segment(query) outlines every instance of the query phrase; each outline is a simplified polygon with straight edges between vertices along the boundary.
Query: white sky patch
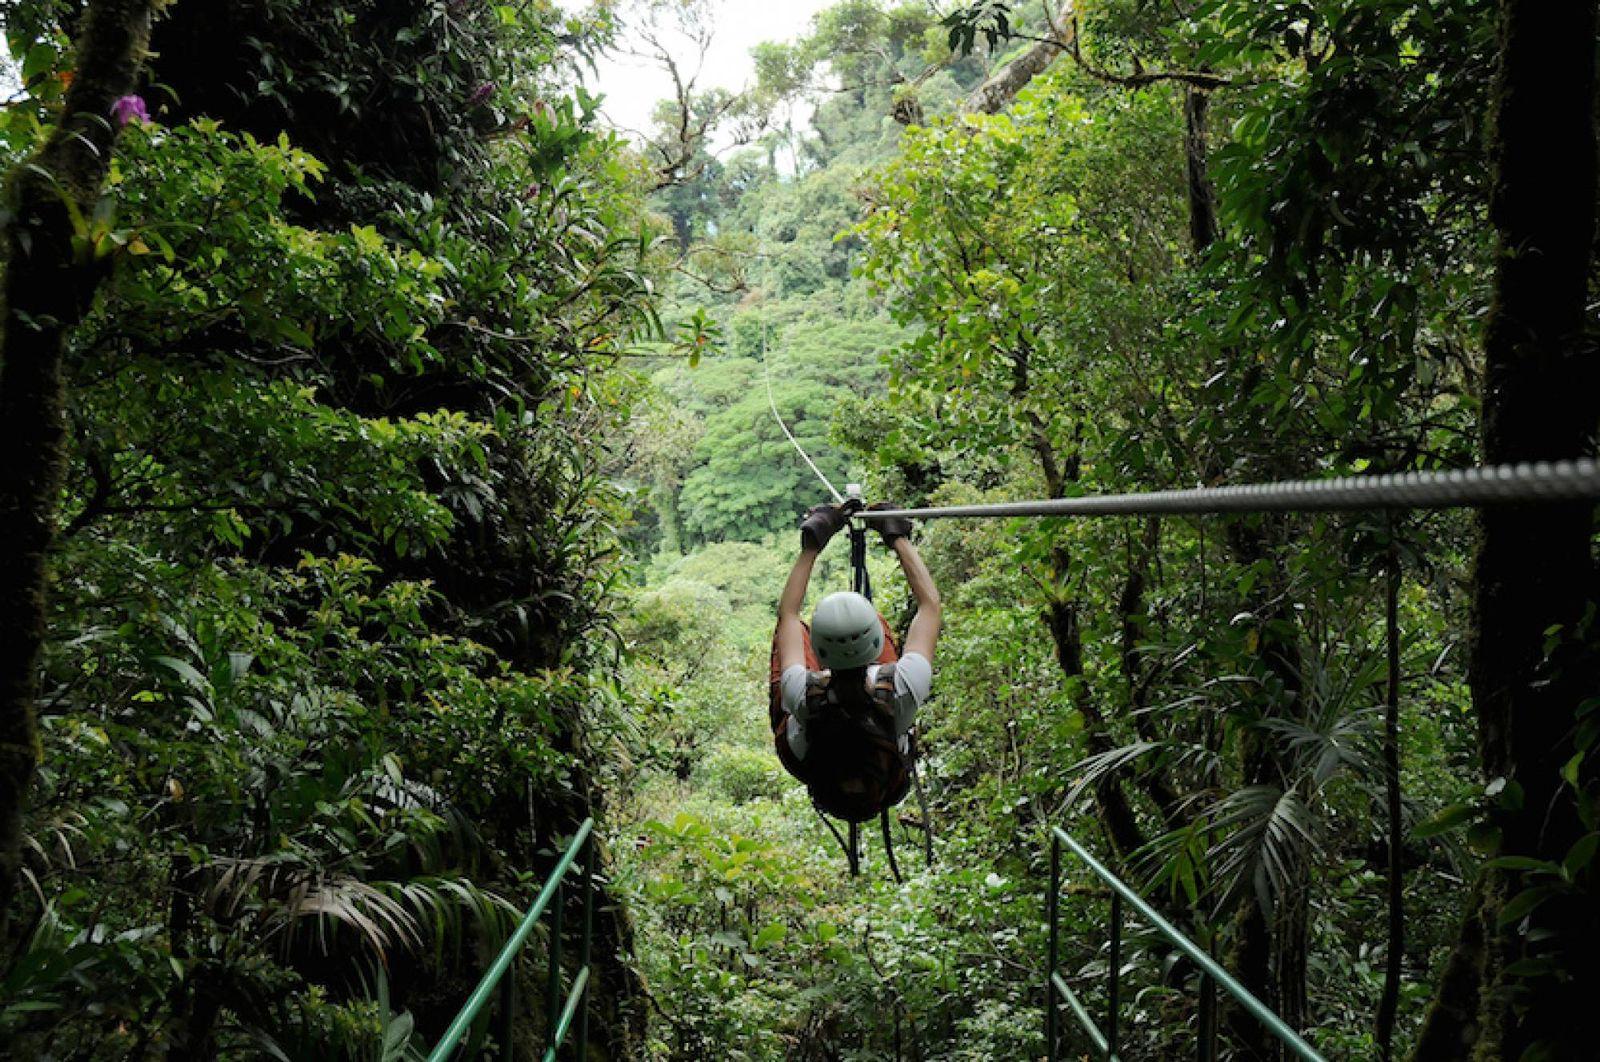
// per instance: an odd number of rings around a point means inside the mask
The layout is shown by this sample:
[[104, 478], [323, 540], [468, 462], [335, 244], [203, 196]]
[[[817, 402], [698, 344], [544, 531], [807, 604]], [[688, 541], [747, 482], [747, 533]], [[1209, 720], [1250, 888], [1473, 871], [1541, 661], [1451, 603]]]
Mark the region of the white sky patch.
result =
[[20, 74], [17, 64], [13, 61], [9, 51], [8, 42], [0, 34], [0, 98], [10, 99], [19, 94], [22, 88]]
[[[839, 0], [712, 0], [714, 34], [696, 79], [697, 89], [719, 87], [737, 91], [748, 86], [754, 77], [750, 49], [763, 42], [792, 42], [807, 32], [815, 15]], [[657, 101], [673, 96], [672, 80], [660, 64], [624, 52], [640, 46], [625, 31], [617, 50], [599, 59], [596, 71], [583, 71], [586, 87], [606, 97], [600, 114], [610, 126], [634, 136], [647, 129]], [[686, 76], [693, 76], [699, 47], [686, 37], [668, 35], [667, 40]], [[0, 93], [9, 94], [21, 89], [4, 40], [0, 38]], [[589, 7], [589, 0], [556, 0], [563, 9], [576, 12]], [[808, 123], [811, 107], [801, 103], [791, 116], [796, 125]]]
[[[719, 87], [739, 91], [753, 80], [752, 47], [763, 42], [790, 42], [805, 34], [817, 13], [836, 4], [838, 0], [713, 0], [713, 38], [696, 81], [696, 89]], [[622, 52], [638, 46], [625, 28], [618, 50], [600, 59], [597, 73], [584, 71], [586, 87], [605, 94], [601, 114], [614, 129], [635, 135], [648, 127], [656, 102], [673, 95], [672, 79], [658, 64]], [[698, 48], [690, 39], [678, 36], [666, 38], [686, 77], [693, 74]], [[564, 9], [577, 12], [588, 6], [585, 0], [557, 0]], [[808, 120], [809, 109], [794, 116], [797, 124]]]

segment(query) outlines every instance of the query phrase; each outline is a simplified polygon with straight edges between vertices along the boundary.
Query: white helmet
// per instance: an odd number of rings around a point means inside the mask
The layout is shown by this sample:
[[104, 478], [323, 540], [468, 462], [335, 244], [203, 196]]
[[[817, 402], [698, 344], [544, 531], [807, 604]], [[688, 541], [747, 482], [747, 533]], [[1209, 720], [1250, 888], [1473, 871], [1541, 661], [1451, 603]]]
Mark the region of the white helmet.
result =
[[812, 622], [813, 647], [823, 667], [832, 670], [846, 670], [865, 667], [877, 660], [883, 649], [884, 636], [881, 622], [873, 605], [861, 594], [846, 591], [829, 594], [817, 605]]

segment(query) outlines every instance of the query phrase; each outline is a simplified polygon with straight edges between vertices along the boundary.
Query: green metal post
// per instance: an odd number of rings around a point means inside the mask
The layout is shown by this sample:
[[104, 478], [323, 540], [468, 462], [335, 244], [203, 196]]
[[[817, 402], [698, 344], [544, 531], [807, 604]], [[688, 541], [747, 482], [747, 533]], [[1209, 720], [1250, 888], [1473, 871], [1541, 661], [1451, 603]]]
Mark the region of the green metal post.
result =
[[574, 980], [565, 1005], [559, 1018], [549, 1046], [542, 1058], [542, 1062], [556, 1062], [559, 1046], [564, 1043], [580, 1005], [586, 997], [586, 990], [589, 977], [589, 970], [580, 970]]
[[516, 956], [544, 913], [560, 891], [560, 884], [584, 844], [592, 834], [594, 823], [591, 817], [582, 823], [550, 874], [534, 902], [458, 1013], [445, 1033], [428, 1057], [428, 1062], [449, 1062], [457, 1047], [493, 996], [503, 977], [510, 972]]
[[516, 998], [516, 969], [514, 963], [505, 977], [501, 980], [499, 1004], [500, 1016], [500, 1057], [503, 1062], [513, 1062], [513, 1044]]
[[548, 951], [548, 972], [546, 1002], [546, 1043], [552, 1048], [556, 1043], [556, 1029], [561, 1011], [561, 960], [563, 927], [564, 889], [559, 887], [551, 909], [551, 921]]
[[1059, 1041], [1058, 1026], [1058, 1005], [1054, 980], [1058, 963], [1059, 941], [1059, 895], [1061, 850], [1059, 839], [1052, 836], [1050, 864], [1050, 875], [1047, 894], [1048, 922], [1048, 965], [1045, 982], [1047, 1031], [1047, 1062], [1058, 1062]]
[[1113, 874], [1077, 841], [1057, 826], [1052, 829], [1053, 838], [1079, 859], [1137, 914], [1148, 925], [1167, 939], [1196, 964], [1200, 970], [1237, 1001], [1241, 1007], [1260, 1023], [1294, 1055], [1305, 1062], [1325, 1062], [1322, 1056], [1279, 1016], [1252, 994], [1200, 947], [1181, 933], [1135, 891]]
[[[590, 969], [595, 901], [594, 874], [594, 843], [591, 836], [586, 854], [583, 876], [584, 904], [580, 949], [580, 970], [587, 975]], [[590, 1006], [589, 997], [587, 991], [578, 1020], [577, 1051], [577, 1062], [587, 1062], [588, 1029]]]
[[1208, 973], [1201, 973], [1198, 1027], [1198, 1047], [1197, 1056], [1200, 1062], [1214, 1062], [1216, 1055], [1216, 1042], [1217, 1020], [1215, 990], [1215, 983]]
[[1121, 940], [1123, 925], [1122, 898], [1113, 892], [1111, 899], [1110, 928], [1108, 1004], [1107, 1031], [1108, 1055], [1116, 1055], [1119, 1046], [1118, 1023], [1121, 956]]

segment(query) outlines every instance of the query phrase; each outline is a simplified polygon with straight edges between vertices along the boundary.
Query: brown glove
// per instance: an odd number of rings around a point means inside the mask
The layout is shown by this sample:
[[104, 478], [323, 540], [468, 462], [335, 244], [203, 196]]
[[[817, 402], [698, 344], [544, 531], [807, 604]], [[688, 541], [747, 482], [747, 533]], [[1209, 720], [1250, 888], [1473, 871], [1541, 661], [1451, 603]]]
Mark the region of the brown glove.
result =
[[848, 518], [843, 506], [824, 504], [813, 507], [807, 514], [800, 524], [801, 540], [802, 549], [822, 550], [833, 535], [846, 526]]
[[[870, 521], [878, 531], [885, 545], [892, 549], [896, 540], [902, 538], [909, 538], [913, 529], [912, 521], [904, 516]], [[889, 502], [880, 502], [867, 507], [867, 511], [891, 510], [899, 507]]]

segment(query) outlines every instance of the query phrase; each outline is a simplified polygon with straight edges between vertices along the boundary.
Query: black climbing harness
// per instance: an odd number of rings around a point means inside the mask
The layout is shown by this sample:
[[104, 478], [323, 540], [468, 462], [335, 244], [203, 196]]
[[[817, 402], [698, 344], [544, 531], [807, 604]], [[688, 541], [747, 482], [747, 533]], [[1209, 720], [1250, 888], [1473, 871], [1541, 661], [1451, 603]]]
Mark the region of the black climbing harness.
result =
[[[873, 598], [870, 577], [866, 561], [867, 546], [866, 537], [867, 530], [865, 526], [853, 523], [850, 527], [852, 579], [852, 589], [870, 602]], [[856, 510], [860, 508], [859, 503], [855, 498]]]

